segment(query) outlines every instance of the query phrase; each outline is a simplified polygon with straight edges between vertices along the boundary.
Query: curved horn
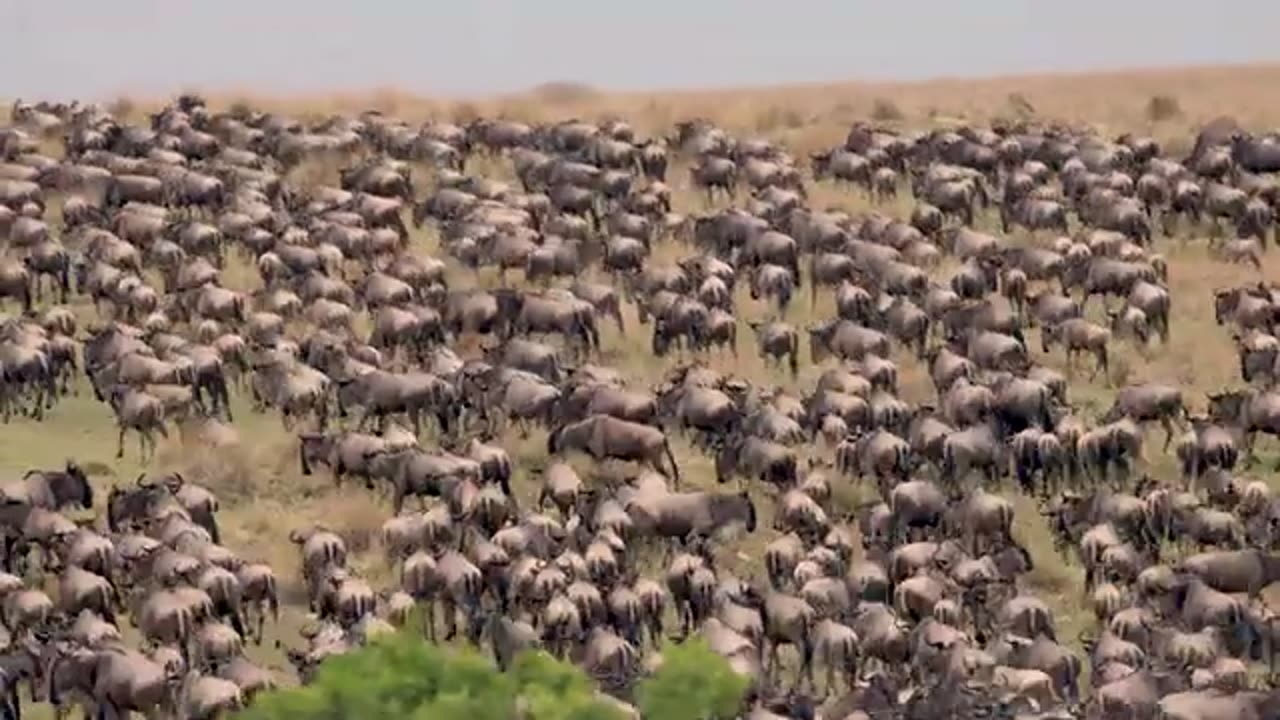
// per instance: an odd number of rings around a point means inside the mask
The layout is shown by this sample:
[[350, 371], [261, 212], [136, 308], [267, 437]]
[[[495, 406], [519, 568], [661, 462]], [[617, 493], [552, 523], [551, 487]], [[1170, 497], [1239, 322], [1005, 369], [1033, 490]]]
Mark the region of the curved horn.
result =
[[140, 474], [135, 482], [138, 488], [150, 488], [154, 487], [154, 482], [147, 479], [146, 472]]

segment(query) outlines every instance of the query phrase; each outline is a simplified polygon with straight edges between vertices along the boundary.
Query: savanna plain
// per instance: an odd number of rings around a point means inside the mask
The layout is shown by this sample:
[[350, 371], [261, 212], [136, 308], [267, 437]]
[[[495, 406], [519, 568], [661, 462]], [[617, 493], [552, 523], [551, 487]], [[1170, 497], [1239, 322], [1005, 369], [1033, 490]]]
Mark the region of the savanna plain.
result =
[[[673, 137], [675, 123], [699, 118], [737, 141], [761, 139], [793, 157], [805, 190], [803, 207], [851, 216], [854, 228], [871, 212], [907, 222], [921, 201], [912, 195], [909, 169], [899, 168], [893, 195], [874, 195], [858, 184], [812, 177], [810, 155], [843, 146], [856, 122], [907, 138], [996, 126], [1063, 127], [1073, 138], [1091, 133], [1109, 144], [1125, 133], [1155, 139], [1163, 157], [1183, 160], [1205, 124], [1226, 114], [1258, 137], [1280, 126], [1280, 66], [1245, 66], [986, 79], [621, 94], [556, 83], [519, 95], [464, 101], [418, 97], [393, 90], [329, 97], [209, 96], [209, 114], [249, 109], [286, 116], [306, 126], [372, 111], [415, 129], [432, 120], [464, 126], [477, 118], [502, 118], [538, 127], [573, 119], [603, 127], [616, 119], [631, 125], [637, 139]], [[268, 622], [266, 642], [246, 645], [247, 656], [287, 685], [298, 681], [284, 649], [305, 646], [299, 631], [318, 622], [308, 611], [300, 548], [289, 539], [292, 530], [324, 526], [346, 543], [351, 571], [377, 590], [399, 588], [399, 565], [387, 556], [381, 528], [394, 513], [385, 486], [370, 491], [358, 477], [337, 486], [325, 466], [306, 476], [299, 466], [299, 433], [316, 429], [307, 420], [286, 431], [277, 409], [256, 409], [247, 383], [231, 382], [232, 421], [211, 441], [198, 422], [175, 424], [146, 463], [131, 432], [117, 460], [117, 424], [111, 406], [96, 399], [89, 379], [79, 374], [41, 421], [18, 414], [0, 429], [0, 472], [13, 481], [30, 469], [56, 469], [72, 458], [88, 475], [102, 503], [113, 486], [131, 488], [142, 474], [159, 478], [174, 471], [217, 495], [221, 542], [245, 561], [269, 563], [278, 578], [284, 603], [280, 623]], [[1093, 429], [1124, 387], [1155, 382], [1179, 389], [1189, 415], [1205, 415], [1210, 394], [1245, 387], [1232, 325], [1215, 319], [1214, 292], [1274, 280], [1280, 270], [1275, 249], [1258, 253], [1258, 264], [1232, 262], [1219, 251], [1236, 227], [1203, 219], [1179, 222], [1172, 233], [1155, 220], [1144, 252], [1163, 256], [1168, 275], [1158, 281], [1171, 298], [1168, 338], [1141, 342], [1112, 331], [1108, 371], [1095, 374], [1091, 355], [1068, 367], [1061, 346], [1042, 351], [1039, 328], [1025, 328], [1028, 360], [1068, 376], [1066, 411]], [[672, 370], [695, 361], [753, 388], [807, 398], [837, 358], [812, 359], [807, 329], [837, 316], [834, 287], [822, 286], [811, 304], [809, 255], [803, 255], [795, 298], [780, 312], [770, 298], [752, 299], [753, 263], [741, 255], [731, 306], [737, 327], [737, 355], [718, 349], [653, 354], [653, 323], [641, 324], [631, 283], [595, 262], [575, 277], [556, 277], [551, 284], [567, 287], [572, 280], [598, 281], [616, 289], [626, 332], [599, 316], [599, 349], [582, 358], [561, 347], [565, 367], [589, 363], [618, 369], [630, 388], [645, 393], [670, 381]], [[1015, 580], [1019, 590], [1041, 599], [1052, 613], [1057, 640], [1082, 659], [1082, 705], [1091, 692], [1089, 654], [1108, 623], [1097, 615], [1079, 552], [1057, 549], [1046, 508], [1054, 501], [1028, 494], [1010, 473], [986, 489], [1012, 503], [1012, 535], [1029, 553], [1033, 567]], [[717, 484], [714, 453], [697, 436], [667, 427], [684, 491], [730, 492], [746, 487], [759, 513], [754, 532], [734, 528], [714, 547], [715, 569], [767, 588], [766, 549], [781, 536], [776, 511], [787, 488], [752, 477]], [[692, 220], [753, 202], [744, 180], [732, 195], [710, 195], [694, 184], [690, 171], [699, 158], [672, 143], [666, 179], [672, 206], [646, 252], [643, 268], [662, 267], [710, 250], [694, 244]], [[544, 292], [518, 268], [502, 277], [488, 262], [471, 268], [450, 252], [439, 221], [411, 222], [412, 207], [437, 192], [441, 170], [425, 159], [411, 159], [412, 195], [404, 204], [405, 252], [443, 260], [451, 294], [475, 289]], [[854, 563], [866, 560], [858, 518], [879, 495], [875, 478], [832, 468], [838, 443], [807, 433], [794, 447], [800, 477], [821, 472], [831, 491], [820, 503], [831, 524], [849, 533]], [[505, 449], [512, 461], [511, 491], [523, 513], [537, 508], [543, 470], [556, 459], [547, 453], [549, 424], [534, 423], [531, 430], [505, 423], [490, 444]], [[340, 185], [340, 172], [376, 154], [364, 145], [355, 151], [300, 158], [279, 172], [299, 196]], [[1143, 428], [1145, 442], [1124, 493], [1144, 475], [1176, 491], [1187, 487], [1181, 467], [1158, 424]], [[993, 204], [977, 212], [972, 227], [1014, 247], [1048, 247], [1059, 232], [1000, 228], [1001, 182], [1015, 166], [979, 179], [990, 184]], [[897, 367], [897, 395], [910, 407], [940, 403], [926, 362], [896, 340], [888, 357]], [[751, 323], [777, 319], [798, 331], [798, 373], [760, 357]], [[247, 297], [265, 286], [252, 253], [229, 238], [218, 283]], [[1240, 488], [1256, 480], [1278, 493], [1276, 438], [1262, 435], [1254, 463], [1239, 462], [1232, 471]], [[462, 172], [520, 186], [511, 153], [477, 146]], [[146, 125], [169, 99], [123, 98], [105, 105], [118, 120]], [[82, 342], [111, 316], [110, 302], [99, 312], [88, 297], [74, 291], [64, 305], [74, 312]], [[622, 472], [576, 453], [564, 455], [599, 494]], [[68, 194], [49, 189], [44, 216], [52, 236], [79, 254], [61, 217]], [[634, 563], [661, 583], [671, 557], [647, 544]], [[930, 280], [946, 286], [963, 265], [952, 253], [942, 251], [940, 263], [926, 266]], [[447, 340], [462, 359], [479, 359], [490, 342], [468, 334]], [[357, 303], [350, 325], [353, 339], [367, 340], [376, 313]], [[1171, 566], [1196, 549], [1166, 539], [1161, 560]], [[784, 653], [778, 686], [796, 683], [799, 657]], [[27, 581], [57, 597], [55, 573], [30, 570]], [[287, 335], [301, 341], [316, 330], [303, 316], [289, 320]], [[61, 162], [67, 151], [59, 138], [44, 137], [38, 151]], [[1096, 296], [1084, 315], [1100, 327], [1113, 327]], [[425, 451], [439, 448], [438, 429], [427, 421], [418, 442]], [[370, 264], [348, 257], [345, 272], [354, 286]], [[1083, 241], [1089, 229], [1071, 208], [1069, 235]], [[1265, 686], [1266, 662], [1250, 663], [1250, 681]], [[156, 289], [164, 286], [158, 268], [148, 263], [141, 273]], [[353, 428], [358, 412], [331, 420], [328, 430]], [[939, 483], [937, 469], [925, 462], [912, 476]], [[1087, 496], [1098, 492], [1098, 482], [1083, 481], [1073, 490]], [[217, 212], [196, 207], [194, 216], [216, 224]], [[47, 288], [35, 311], [58, 304]], [[5, 254], [20, 258], [27, 250], [8, 241]], [[194, 338], [194, 327], [179, 321], [173, 331]], [[800, 585], [788, 579], [781, 590], [799, 595]], [[980, 482], [976, 472], [960, 483], [970, 489]], [[20, 309], [10, 298], [3, 310], [15, 316]], [[1126, 598], [1136, 589], [1116, 581]], [[1280, 602], [1269, 590], [1259, 602]], [[667, 626], [679, 627], [671, 610]]]

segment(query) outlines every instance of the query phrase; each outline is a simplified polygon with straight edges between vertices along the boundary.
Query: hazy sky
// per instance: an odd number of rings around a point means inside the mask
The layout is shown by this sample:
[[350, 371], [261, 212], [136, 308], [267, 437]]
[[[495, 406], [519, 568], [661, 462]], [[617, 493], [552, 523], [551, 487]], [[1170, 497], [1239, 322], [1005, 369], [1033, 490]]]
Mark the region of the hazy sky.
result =
[[314, 92], [391, 86], [417, 92], [460, 95], [520, 90], [546, 81], [572, 81], [619, 89], [746, 85], [850, 79], [909, 79], [948, 75], [1012, 74], [1041, 71], [1279, 60], [1280, 1], [1265, 0], [970, 0], [966, 2], [911, 0], [429, 0], [0, 0], [0, 97], [106, 99], [120, 93], [162, 94], [188, 87], [269, 92]]

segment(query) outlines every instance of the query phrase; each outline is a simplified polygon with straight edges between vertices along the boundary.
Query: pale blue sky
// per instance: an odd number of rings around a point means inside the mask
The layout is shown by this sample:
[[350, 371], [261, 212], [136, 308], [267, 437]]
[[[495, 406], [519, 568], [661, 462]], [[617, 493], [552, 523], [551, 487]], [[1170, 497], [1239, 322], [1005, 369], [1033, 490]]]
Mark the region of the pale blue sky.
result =
[[923, 0], [651, 0], [622, 2], [577, 0], [0, 0], [0, 97], [80, 97], [103, 100], [119, 93], [162, 94], [185, 88], [307, 93], [391, 86], [422, 93], [473, 95], [519, 90], [547, 81], [572, 81], [619, 89], [725, 86], [851, 79], [897, 79], [1270, 60], [1280, 59], [1280, 0], [968, 0], [964, 2]]

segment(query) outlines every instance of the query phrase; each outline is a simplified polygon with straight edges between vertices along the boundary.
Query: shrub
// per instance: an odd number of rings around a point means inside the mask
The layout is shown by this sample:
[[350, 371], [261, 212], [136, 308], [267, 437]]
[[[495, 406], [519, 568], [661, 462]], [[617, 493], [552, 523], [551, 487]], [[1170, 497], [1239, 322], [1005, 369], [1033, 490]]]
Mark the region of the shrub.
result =
[[250, 119], [253, 115], [255, 111], [252, 101], [246, 98], [240, 98], [231, 102], [228, 111], [231, 117], [244, 121]]
[[257, 697], [253, 706], [239, 715], [242, 720], [450, 720], [509, 720], [516, 716], [529, 720], [623, 720], [621, 710], [595, 694], [589, 679], [578, 669], [540, 652], [521, 655], [511, 673], [501, 673], [486, 657], [475, 651], [425, 643], [411, 632], [382, 636], [361, 649], [325, 661], [311, 685], [274, 691]]
[[1034, 106], [1026, 96], [1020, 92], [1012, 92], [1007, 97], [1007, 103], [1014, 117], [1025, 120], [1029, 119], [1035, 115], [1036, 111]]
[[388, 116], [397, 116], [404, 105], [402, 95], [392, 87], [381, 87], [374, 90], [370, 95], [368, 103], [371, 108]]
[[249, 720], [322, 720], [360, 717], [373, 720], [399, 718], [470, 718], [474, 720], [505, 720], [510, 717], [515, 695], [512, 679], [493, 670], [484, 658], [475, 653], [458, 651], [424, 643], [406, 633], [380, 638], [360, 650], [327, 660], [319, 669], [314, 682], [307, 686], [277, 691], [257, 698], [253, 707], [240, 716]]
[[903, 120], [906, 117], [899, 107], [890, 100], [883, 98], [878, 98], [874, 100], [871, 114], [873, 120], [884, 122], [895, 122]]
[[1146, 112], [1148, 119], [1152, 122], [1161, 122], [1179, 117], [1182, 113], [1181, 105], [1175, 96], [1159, 94], [1151, 97], [1148, 102]]
[[756, 116], [755, 128], [757, 132], [766, 133], [780, 129], [793, 130], [804, 127], [806, 121], [804, 116], [798, 111], [792, 108], [771, 105]]
[[111, 113], [114, 117], [123, 119], [128, 118], [132, 118], [137, 109], [137, 105], [132, 98], [123, 95], [118, 97], [107, 105], [107, 111]]
[[711, 650], [703, 640], [695, 639], [664, 649], [662, 665], [655, 673], [640, 684], [637, 695], [638, 704], [642, 717], [665, 720], [730, 720], [738, 716], [749, 680], [733, 671], [726, 661]]
[[481, 117], [483, 113], [480, 107], [474, 103], [466, 101], [462, 101], [453, 107], [450, 117], [452, 122], [462, 125], [468, 124]]

